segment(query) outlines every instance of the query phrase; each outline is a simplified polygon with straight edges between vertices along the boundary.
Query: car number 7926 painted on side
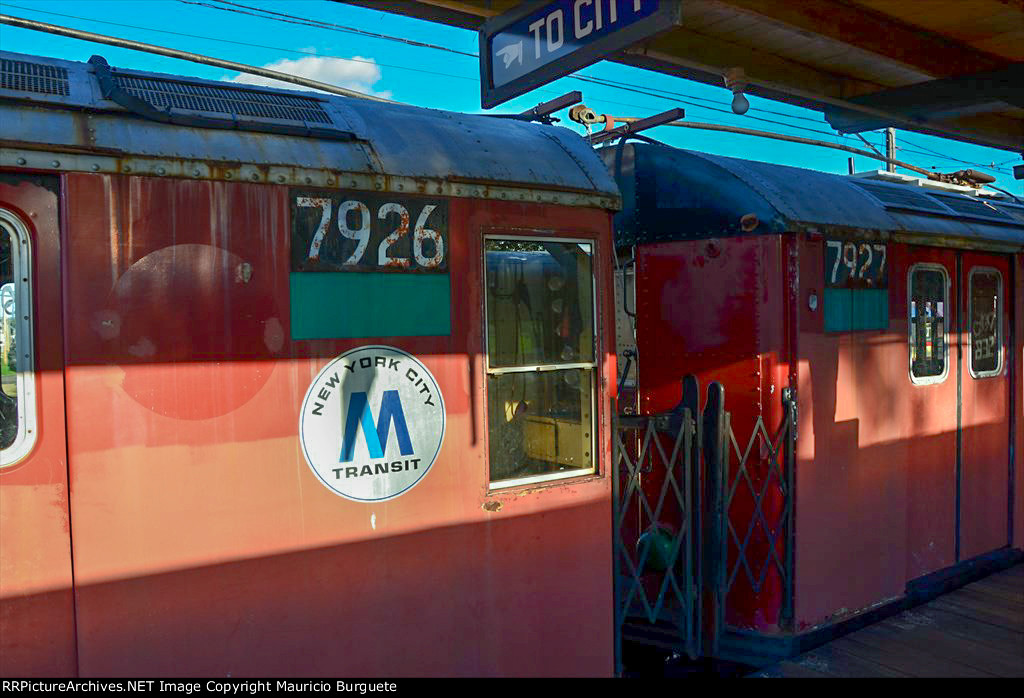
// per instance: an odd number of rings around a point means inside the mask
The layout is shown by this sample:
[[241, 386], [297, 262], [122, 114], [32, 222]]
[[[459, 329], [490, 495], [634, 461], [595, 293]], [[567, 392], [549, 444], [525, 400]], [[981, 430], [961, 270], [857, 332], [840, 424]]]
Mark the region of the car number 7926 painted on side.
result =
[[295, 193], [292, 198], [291, 258], [293, 271], [400, 271], [439, 272], [447, 270], [448, 228], [447, 200], [422, 197], [389, 197], [359, 192], [337, 192]]
[[887, 248], [886, 244], [853, 241], [825, 240], [825, 281], [827, 287], [850, 288], [888, 288]]

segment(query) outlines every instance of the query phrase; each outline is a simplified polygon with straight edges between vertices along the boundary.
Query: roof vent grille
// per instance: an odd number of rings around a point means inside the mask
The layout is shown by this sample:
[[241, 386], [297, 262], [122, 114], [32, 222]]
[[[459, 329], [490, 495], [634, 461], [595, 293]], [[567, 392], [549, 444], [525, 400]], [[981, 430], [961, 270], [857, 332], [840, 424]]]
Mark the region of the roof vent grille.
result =
[[941, 202], [961, 215], [966, 217], [1005, 222], [1014, 222], [1012, 218], [1006, 213], [988, 205], [982, 201], [958, 195], [943, 195], [931, 194], [930, 196]]
[[317, 99], [305, 97], [257, 91], [250, 88], [232, 88], [136, 76], [115, 72], [114, 77], [117, 87], [159, 109], [170, 108], [199, 112], [332, 125], [333, 121]]
[[904, 188], [900, 185], [891, 186], [872, 184], [855, 180], [852, 183], [866, 191], [881, 202], [888, 208], [894, 208], [925, 211], [931, 213], [949, 215], [949, 210], [936, 201], [930, 199], [924, 195]]
[[65, 68], [37, 63], [4, 59], [0, 59], [0, 88], [19, 91], [65, 96], [69, 96], [69, 84], [67, 71]]

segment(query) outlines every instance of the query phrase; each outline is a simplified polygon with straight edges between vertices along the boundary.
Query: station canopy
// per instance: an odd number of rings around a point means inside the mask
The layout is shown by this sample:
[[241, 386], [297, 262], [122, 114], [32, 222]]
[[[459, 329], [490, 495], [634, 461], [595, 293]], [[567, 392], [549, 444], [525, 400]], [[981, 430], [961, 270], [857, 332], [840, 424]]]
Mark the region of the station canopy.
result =
[[[822, 111], [830, 124], [840, 132], [853, 133], [891, 126], [1024, 153], [1024, 0], [682, 0], [682, 21], [676, 28], [606, 58], [617, 62], [724, 87], [724, 74], [739, 67], [745, 77], [747, 93]], [[486, 20], [523, 4], [517, 0], [338, 0], [475, 30]]]

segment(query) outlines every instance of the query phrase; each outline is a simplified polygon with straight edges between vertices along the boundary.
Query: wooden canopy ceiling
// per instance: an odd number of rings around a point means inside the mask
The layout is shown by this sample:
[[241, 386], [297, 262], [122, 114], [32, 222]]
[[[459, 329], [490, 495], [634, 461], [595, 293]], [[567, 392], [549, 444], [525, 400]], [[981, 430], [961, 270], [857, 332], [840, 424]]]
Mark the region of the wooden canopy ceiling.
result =
[[[892, 126], [1024, 153], [1024, 0], [682, 0], [682, 24], [650, 41], [609, 57], [613, 61], [722, 86], [726, 70], [742, 67], [747, 79], [747, 93], [821, 110], [833, 126], [847, 133]], [[520, 4], [520, 0], [338, 0], [476, 30], [484, 20]]]

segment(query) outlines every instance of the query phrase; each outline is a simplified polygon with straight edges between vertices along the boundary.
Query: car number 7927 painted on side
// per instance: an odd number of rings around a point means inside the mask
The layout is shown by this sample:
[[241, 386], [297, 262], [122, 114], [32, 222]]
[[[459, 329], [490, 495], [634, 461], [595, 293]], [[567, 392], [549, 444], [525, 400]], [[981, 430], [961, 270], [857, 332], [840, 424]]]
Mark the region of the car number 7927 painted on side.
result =
[[825, 240], [825, 279], [827, 287], [852, 288], [888, 288], [887, 248], [885, 244], [852, 241]]

